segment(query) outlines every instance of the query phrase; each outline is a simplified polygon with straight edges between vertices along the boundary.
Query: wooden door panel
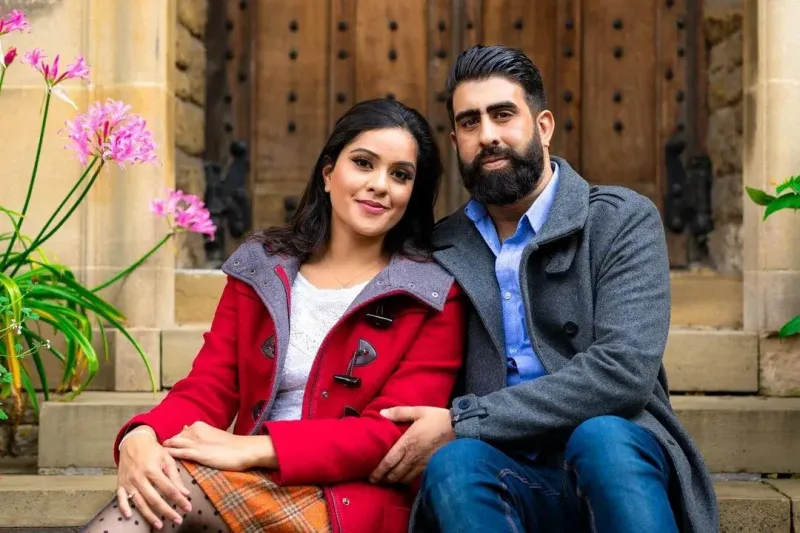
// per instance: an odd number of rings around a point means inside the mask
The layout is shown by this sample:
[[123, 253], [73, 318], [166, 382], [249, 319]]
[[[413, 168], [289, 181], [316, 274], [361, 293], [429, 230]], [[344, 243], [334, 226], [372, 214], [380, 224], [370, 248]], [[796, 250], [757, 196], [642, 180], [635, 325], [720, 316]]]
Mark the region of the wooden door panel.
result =
[[293, 195], [299, 195], [312, 169], [327, 132], [328, 104], [328, 68], [326, 62], [328, 46], [329, 16], [329, 0], [261, 0], [258, 5], [254, 49], [255, 68], [254, 103], [254, 149], [255, 159], [252, 166], [254, 174], [254, 227], [261, 228], [280, 223], [284, 220], [283, 197]]
[[356, 103], [355, 66], [356, 38], [356, 18], [357, 0], [330, 0], [330, 44], [327, 52], [330, 72], [329, 109], [328, 123], [330, 131], [337, 120], [351, 107]]
[[421, 0], [368, 0], [359, 2], [356, 14], [356, 94], [358, 100], [381, 97], [392, 96], [409, 106], [425, 113], [427, 96], [427, 0]]
[[[460, 50], [453, 50], [453, 0], [429, 0], [428, 5], [428, 30], [426, 55], [428, 63], [427, 118], [431, 123], [442, 157], [442, 161], [446, 169], [451, 151], [450, 133], [451, 129], [446, 104], [446, 80], [451, 66]], [[460, 188], [460, 182], [455, 182], [445, 169], [441, 183], [436, 208], [436, 219], [440, 218], [450, 213], [457, 205], [451, 205], [451, 198], [461, 193], [454, 188]]]
[[625, 185], [651, 197], [656, 195], [655, 126], [655, 0], [583, 0], [584, 42], [583, 46], [582, 137], [582, 167], [585, 177], [594, 183]]
[[551, 150], [554, 154], [564, 157], [576, 171], [581, 172], [582, 65], [582, 0], [561, 0], [558, 4], [556, 27], [555, 60], [556, 69], [555, 83], [561, 98], [551, 99], [550, 106], [555, 115], [556, 127]]
[[483, 24], [481, 45], [499, 44], [520, 49], [528, 55], [541, 72], [545, 87], [545, 91], [552, 104], [553, 99], [557, 97], [556, 84], [555, 53], [557, 9], [557, 0], [483, 0], [482, 13]]
[[[657, 168], [655, 183], [661, 200], [666, 193], [667, 182], [665, 154], [665, 147], [668, 141], [684, 123], [683, 119], [685, 114], [684, 89], [686, 82], [684, 52], [684, 31], [678, 23], [686, 9], [687, 0], [676, 0], [670, 7], [664, 1], [657, 4], [657, 19], [658, 35], [656, 65], [656, 106], [658, 124], [654, 149]], [[687, 235], [667, 232], [668, 249], [670, 254], [670, 265], [675, 266], [685, 266], [688, 261], [688, 242]], [[662, 201], [657, 204], [663, 213], [664, 202]]]
[[[540, 69], [557, 126], [550, 152], [562, 156], [591, 183], [624, 185], [648, 196], [661, 208], [666, 184], [663, 145], [685, 119], [683, 98], [685, 65], [679, 51], [684, 42], [678, 18], [685, 12], [688, 0], [676, 0], [669, 5], [659, 0], [349, 0], [260, 0], [254, 12], [251, 114], [236, 121], [238, 129], [250, 127], [252, 132], [254, 223], [257, 228], [284, 222], [284, 197], [299, 195], [333, 123], [354, 103], [370, 98], [392, 96], [424, 113], [432, 125], [447, 169], [436, 214], [440, 217], [466, 200], [449, 141], [450, 126], [446, 108], [445, 80], [454, 61], [465, 48], [474, 44], [502, 44], [522, 49]], [[667, 234], [672, 265], [685, 264], [686, 237]]]

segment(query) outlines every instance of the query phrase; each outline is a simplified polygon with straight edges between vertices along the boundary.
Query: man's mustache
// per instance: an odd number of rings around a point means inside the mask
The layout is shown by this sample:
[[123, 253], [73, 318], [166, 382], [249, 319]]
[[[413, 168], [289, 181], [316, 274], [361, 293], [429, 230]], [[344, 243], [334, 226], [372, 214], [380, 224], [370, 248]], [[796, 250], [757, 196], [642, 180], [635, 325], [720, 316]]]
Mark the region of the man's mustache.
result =
[[510, 158], [514, 157], [509, 148], [495, 145], [496, 146], [489, 146], [482, 149], [478, 154], [475, 159], [475, 161], [480, 161], [487, 157], [494, 156], [504, 156]]

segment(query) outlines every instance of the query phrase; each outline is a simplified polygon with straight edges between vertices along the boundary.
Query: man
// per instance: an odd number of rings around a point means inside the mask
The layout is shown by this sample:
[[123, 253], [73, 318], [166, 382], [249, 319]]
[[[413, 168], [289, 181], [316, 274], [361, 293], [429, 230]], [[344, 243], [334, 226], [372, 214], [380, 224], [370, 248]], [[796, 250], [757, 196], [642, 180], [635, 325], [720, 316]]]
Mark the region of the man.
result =
[[453, 145], [459, 156], [461, 176], [472, 200], [436, 227], [434, 257], [455, 276], [473, 302], [462, 391], [449, 410], [409, 406], [387, 410], [384, 417], [413, 424], [372, 475], [373, 482], [412, 482], [425, 469], [411, 528], [445, 533], [522, 531], [628, 533], [685, 531], [707, 533], [719, 530], [713, 485], [699, 453], [671, 409], [662, 361], [670, 320], [670, 278], [663, 226], [657, 208], [648, 199], [622, 187], [591, 187], [563, 160], [548, 153], [556, 123], [547, 106], [540, 71], [522, 52], [498, 46], [476, 46], [460, 55], [447, 81]]

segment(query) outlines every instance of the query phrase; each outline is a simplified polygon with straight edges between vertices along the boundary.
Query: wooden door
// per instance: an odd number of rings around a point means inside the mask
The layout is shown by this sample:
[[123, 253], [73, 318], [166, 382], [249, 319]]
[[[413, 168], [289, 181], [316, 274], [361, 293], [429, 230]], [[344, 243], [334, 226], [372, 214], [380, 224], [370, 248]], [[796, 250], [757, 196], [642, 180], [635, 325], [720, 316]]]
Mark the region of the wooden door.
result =
[[[549, 101], [558, 125], [552, 153], [563, 156], [592, 183], [625, 185], [651, 198], [662, 207], [665, 187], [664, 145], [684, 120], [683, 97], [684, 74], [681, 19], [686, 0], [402, 0], [262, 0], [248, 3], [251, 23], [253, 70], [250, 101], [252, 158], [251, 190], [254, 202], [254, 227], [259, 228], [281, 223], [301, 192], [333, 122], [355, 102], [372, 97], [390, 96], [422, 111], [432, 123], [449, 167], [438, 208], [440, 217], [459, 206], [465, 199], [448, 136], [450, 128], [445, 105], [444, 82], [454, 59], [462, 49], [473, 44], [502, 44], [523, 49], [541, 69]], [[671, 263], [678, 267], [686, 263], [686, 238], [668, 232]]]

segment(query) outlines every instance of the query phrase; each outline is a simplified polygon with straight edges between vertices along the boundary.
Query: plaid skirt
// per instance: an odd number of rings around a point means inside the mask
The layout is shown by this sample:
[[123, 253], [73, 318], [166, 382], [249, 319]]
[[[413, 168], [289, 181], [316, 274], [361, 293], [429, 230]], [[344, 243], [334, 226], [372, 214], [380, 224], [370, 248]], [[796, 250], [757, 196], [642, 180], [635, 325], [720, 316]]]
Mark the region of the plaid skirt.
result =
[[275, 483], [270, 472], [265, 470], [254, 470], [243, 472], [222, 471], [187, 461], [180, 461], [209, 498], [228, 526], [232, 533], [330, 533], [332, 530], [326, 502], [322, 489], [315, 486], [280, 487]]

